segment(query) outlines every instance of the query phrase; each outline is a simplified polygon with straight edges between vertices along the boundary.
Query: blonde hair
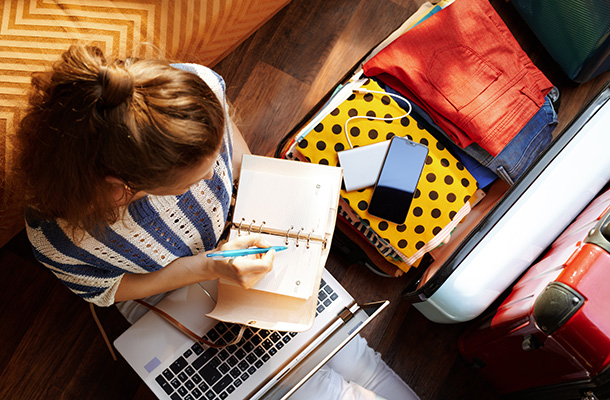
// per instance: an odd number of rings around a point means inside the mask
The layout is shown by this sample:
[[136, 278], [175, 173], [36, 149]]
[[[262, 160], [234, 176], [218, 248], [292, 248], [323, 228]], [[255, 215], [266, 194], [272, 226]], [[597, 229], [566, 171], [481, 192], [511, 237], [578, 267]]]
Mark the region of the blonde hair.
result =
[[51, 70], [33, 75], [29, 109], [21, 122], [17, 135], [19, 149], [18, 166], [26, 193], [26, 204], [35, 209], [42, 218], [53, 219], [62, 218], [74, 229], [95, 230], [117, 221], [120, 217], [106, 177], [111, 176], [118, 178], [133, 191], [147, 190], [168, 185], [182, 169], [195, 165], [216, 152], [221, 144], [225, 124], [223, 108], [217, 97], [202, 79], [191, 73], [174, 68], [164, 61], [143, 59], [107, 60], [100, 48], [78, 45], [69, 48]]

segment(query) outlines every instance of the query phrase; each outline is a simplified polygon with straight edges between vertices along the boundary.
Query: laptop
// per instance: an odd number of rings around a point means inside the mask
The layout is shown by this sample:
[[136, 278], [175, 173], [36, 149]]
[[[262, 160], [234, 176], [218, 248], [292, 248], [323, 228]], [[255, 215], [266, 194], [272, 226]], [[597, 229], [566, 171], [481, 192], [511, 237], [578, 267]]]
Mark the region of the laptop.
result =
[[[324, 270], [322, 281], [318, 294], [316, 317], [312, 328], [304, 332], [284, 332], [247, 328], [242, 339], [238, 344], [216, 349], [196, 342], [153, 312], [147, 313], [115, 340], [115, 347], [159, 399], [183, 400], [212, 399], [286, 399], [320, 368], [388, 305], [388, 300], [359, 306], [351, 296], [328, 271]], [[205, 339], [218, 344], [229, 343], [237, 336], [241, 326], [214, 320], [204, 315], [214, 308], [217, 295], [216, 281], [191, 285], [172, 292], [156, 306]]]

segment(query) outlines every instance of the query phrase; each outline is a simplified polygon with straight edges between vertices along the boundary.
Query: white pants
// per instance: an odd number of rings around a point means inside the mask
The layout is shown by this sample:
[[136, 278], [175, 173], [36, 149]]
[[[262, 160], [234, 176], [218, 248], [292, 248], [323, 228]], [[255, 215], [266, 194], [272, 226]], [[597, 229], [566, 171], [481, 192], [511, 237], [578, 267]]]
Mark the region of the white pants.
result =
[[358, 335], [353, 339], [342, 349], [323, 367], [289, 398], [293, 400], [378, 400], [382, 399], [393, 400], [420, 400], [415, 393], [381, 358], [380, 354], [369, 347], [365, 339]]

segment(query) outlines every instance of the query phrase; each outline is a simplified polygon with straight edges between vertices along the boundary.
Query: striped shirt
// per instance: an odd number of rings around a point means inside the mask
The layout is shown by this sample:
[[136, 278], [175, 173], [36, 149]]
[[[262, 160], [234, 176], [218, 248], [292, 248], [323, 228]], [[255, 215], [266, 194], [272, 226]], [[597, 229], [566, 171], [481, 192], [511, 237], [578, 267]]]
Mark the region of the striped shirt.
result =
[[214, 173], [212, 179], [199, 181], [185, 193], [178, 196], [159, 196], [149, 195], [130, 204], [124, 218], [109, 226], [101, 239], [84, 232], [77, 234], [78, 241], [73, 240], [65, 223], [61, 220], [38, 220], [26, 212], [26, 230], [36, 258], [47, 267], [71, 290], [86, 300], [101, 306], [113, 305], [116, 292], [124, 273], [147, 273], [161, 269], [180, 257], [185, 257], [215, 248], [227, 220], [232, 192], [232, 146], [233, 134], [225, 94], [224, 80], [208, 68], [194, 64], [174, 64], [173, 66], [196, 74], [201, 77], [218, 97], [225, 111], [225, 129], [221, 151], [214, 166]]

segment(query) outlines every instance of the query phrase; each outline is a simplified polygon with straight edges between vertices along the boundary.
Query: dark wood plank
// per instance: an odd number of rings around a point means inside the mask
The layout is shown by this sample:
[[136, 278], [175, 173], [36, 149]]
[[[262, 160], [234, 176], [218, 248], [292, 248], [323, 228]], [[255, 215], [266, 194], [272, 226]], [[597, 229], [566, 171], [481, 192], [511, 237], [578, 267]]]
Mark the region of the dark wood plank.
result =
[[[245, 83], [242, 89], [242, 94], [234, 102], [237, 118], [236, 123], [244, 135], [251, 149], [255, 154], [272, 155], [277, 144], [287, 131], [291, 130], [290, 119], [278, 116], [294, 115], [298, 110], [299, 106], [294, 100], [294, 94], [308, 91], [308, 86], [291, 76], [280, 71], [266, 63], [259, 62], [254, 67], [249, 78]], [[248, 116], [244, 115], [243, 110], [247, 110]], [[251, 118], [250, 115], [256, 115], [256, 118]]]
[[[242, 44], [215, 68], [226, 80], [228, 97], [233, 101], [238, 122], [254, 153], [270, 155], [278, 142], [373, 46], [385, 38], [422, 4], [424, 0], [330, 0], [293, 0], [290, 4]], [[0, 398], [17, 400], [74, 398], [83, 399], [126, 399], [151, 400], [155, 397], [123, 359], [112, 361], [85, 303], [69, 292], [60, 282], [33, 259], [24, 234], [0, 250], [0, 264], [3, 274], [0, 290], [2, 332], [0, 339]], [[389, 299], [391, 306], [363, 331], [363, 335], [385, 360], [423, 399], [498, 399], [492, 388], [461, 360], [457, 347], [458, 337], [469, 324], [442, 325], [430, 322], [401, 297], [408, 278], [383, 278], [358, 265], [351, 265], [338, 250], [331, 250], [327, 267], [359, 302]], [[521, 45], [537, 65], [562, 92], [559, 131], [568, 124], [581, 108], [609, 79], [608, 73], [584, 84], [575, 84], [567, 78], [525, 25], [508, 1], [492, 0], [492, 4], [505, 21]], [[115, 308], [98, 309], [99, 316], [112, 341], [129, 325]]]
[[[227, 82], [227, 95], [235, 105], [235, 111], [241, 123], [240, 128], [252, 151], [257, 154], [270, 154], [282, 137], [307, 114], [366, 53], [401, 24], [414, 10], [413, 6], [407, 7], [399, 6], [390, 1], [367, 2], [363, 1], [330, 1], [317, 0], [312, 2], [294, 1], [214, 68]], [[268, 27], [275, 27], [272, 33]]]
[[[3, 330], [0, 336], [0, 346], [3, 350], [0, 357], [0, 399], [34, 399], [41, 398], [56, 399], [67, 395], [71, 398], [130, 398], [139, 382], [135, 373], [126, 363], [113, 361], [90, 314], [88, 305], [66, 289], [51, 273], [30, 259], [24, 259], [3, 249], [0, 253], [0, 262], [4, 275], [0, 289], [0, 300], [5, 306], [0, 309], [0, 318], [3, 322]], [[127, 328], [128, 324], [115, 308], [99, 310], [99, 315], [110, 337], [116, 337]]]
[[272, 44], [282, 45], [283, 51], [277, 51], [278, 47], [266, 44], [266, 50], [261, 60], [307, 84], [311, 84], [319, 75], [319, 71], [326, 60], [330, 51], [337, 43], [339, 37], [349, 22], [354, 10], [361, 4], [359, 0], [311, 0], [307, 2], [293, 2], [287, 8], [287, 13], [278, 26], [270, 40]]

